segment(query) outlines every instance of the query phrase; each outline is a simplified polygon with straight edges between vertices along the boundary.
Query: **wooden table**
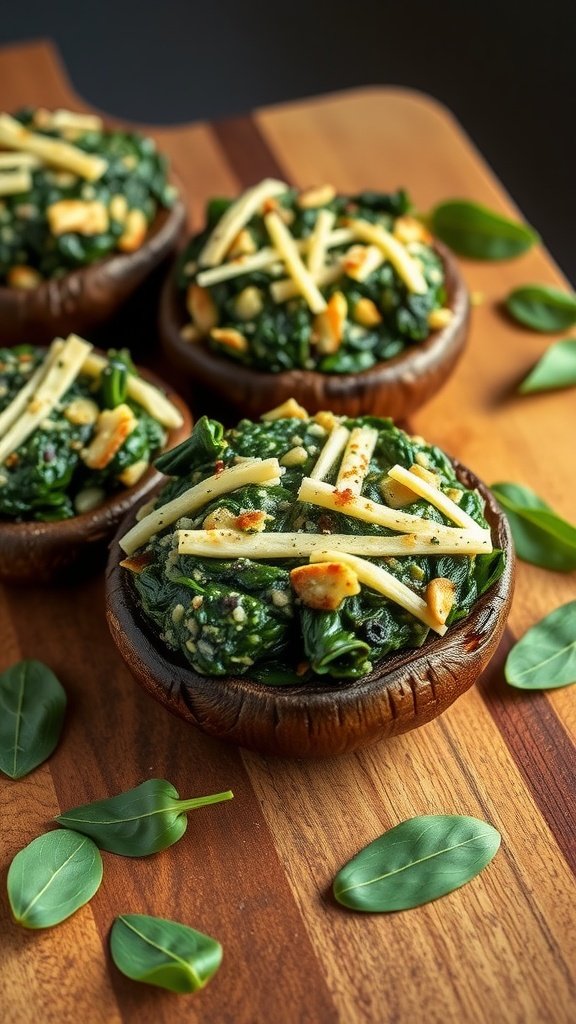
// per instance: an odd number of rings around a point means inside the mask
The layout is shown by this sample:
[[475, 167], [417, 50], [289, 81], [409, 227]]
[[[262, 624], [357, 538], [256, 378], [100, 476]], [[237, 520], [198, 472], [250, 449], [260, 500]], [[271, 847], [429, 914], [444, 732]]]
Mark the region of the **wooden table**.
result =
[[[569, 958], [573, 955], [574, 783], [572, 744], [576, 727], [574, 693], [567, 689], [526, 696], [505, 687], [502, 662], [510, 643], [543, 615], [575, 595], [574, 575], [553, 574], [521, 563], [507, 641], [483, 679], [441, 718], [417, 731], [351, 756], [316, 763], [265, 758], [208, 739], [165, 712], [136, 687], [112, 645], [105, 625], [100, 577], [73, 588], [0, 589], [0, 669], [25, 656], [43, 659], [59, 675], [69, 695], [67, 722], [60, 746], [49, 762], [21, 781], [2, 780], [0, 1013], [7, 1022], [210, 1022], [214, 1024], [327, 1024], [441, 1022], [567, 1022], [572, 1019]], [[282, 175], [301, 186], [328, 180], [340, 189], [408, 187], [421, 210], [449, 196], [467, 196], [514, 214], [514, 206], [450, 113], [423, 95], [400, 89], [373, 88], [262, 110], [246, 118], [153, 130], [184, 183], [194, 225], [199, 225], [207, 196], [233, 193], [266, 174]], [[576, 411], [573, 391], [520, 399], [514, 387], [552, 340], [511, 325], [498, 308], [510, 287], [532, 281], [564, 284], [542, 248], [504, 264], [461, 263], [471, 290], [484, 298], [474, 310], [470, 348], [450, 383], [413, 421], [411, 426], [467, 463], [485, 480], [509, 479], [530, 485], [564, 515], [574, 520]], [[187, 835], [172, 849], [149, 859], [129, 860], [106, 854], [103, 886], [89, 905], [55, 929], [31, 934], [11, 923], [5, 891], [6, 868], [17, 851], [45, 829], [59, 810], [118, 792], [151, 777], [167, 777], [184, 797], [232, 788], [233, 802], [194, 812]], [[399, 821], [421, 813], [461, 813], [482, 817], [502, 831], [502, 848], [488, 870], [464, 888], [428, 906], [393, 915], [359, 915], [339, 909], [328, 894], [334, 874], [361, 847]], [[176, 996], [128, 981], [111, 965], [107, 936], [116, 914], [140, 911], [181, 920], [220, 939], [225, 950], [222, 968], [205, 990], [193, 996]], [[8, 111], [24, 103], [87, 108], [73, 92], [51, 46], [36, 43], [0, 52], [3, 105]]]

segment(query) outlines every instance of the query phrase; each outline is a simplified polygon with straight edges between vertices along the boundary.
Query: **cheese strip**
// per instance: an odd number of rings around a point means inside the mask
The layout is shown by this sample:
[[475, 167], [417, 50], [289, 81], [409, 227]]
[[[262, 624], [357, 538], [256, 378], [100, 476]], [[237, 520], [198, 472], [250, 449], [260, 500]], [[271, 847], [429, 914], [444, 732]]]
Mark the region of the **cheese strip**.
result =
[[0, 168], [14, 168], [18, 167], [33, 168], [40, 166], [40, 162], [38, 158], [29, 153], [11, 152], [2, 152], [0, 155]]
[[318, 214], [312, 235], [310, 237], [307, 253], [307, 264], [310, 273], [315, 280], [317, 276], [324, 264], [328, 237], [333, 227], [335, 220], [335, 212], [325, 209], [321, 209]]
[[286, 183], [273, 179], [265, 179], [241, 195], [225, 212], [215, 227], [200, 253], [199, 258], [199, 265], [213, 267], [222, 262], [226, 253], [241, 230], [260, 209], [265, 201], [287, 191], [289, 187]]
[[[344, 425], [338, 424], [332, 430], [320, 454], [316, 463], [310, 473], [310, 479], [316, 481], [320, 481], [324, 479], [341, 456], [347, 444], [351, 432]], [[299, 496], [299, 500], [308, 500]]]
[[348, 554], [342, 554], [335, 550], [326, 550], [314, 553], [311, 557], [311, 561], [339, 561], [352, 569], [357, 575], [359, 581], [380, 593], [409, 612], [437, 633], [442, 636], [446, 633], [447, 627], [439, 622], [424, 600], [384, 569], [365, 560]]
[[351, 432], [343, 457], [336, 483], [337, 489], [348, 494], [359, 495], [362, 489], [363, 483], [369, 468], [370, 462], [378, 436], [378, 430], [368, 427], [355, 427]]
[[73, 173], [90, 181], [95, 181], [102, 177], [108, 166], [107, 161], [100, 157], [89, 154], [69, 143], [30, 131], [9, 115], [3, 113], [0, 117], [0, 144], [12, 149], [23, 150], [39, 157], [42, 161]]
[[44, 360], [33, 372], [26, 383], [14, 397], [10, 403], [0, 414], [0, 439], [10, 429], [26, 407], [32, 396], [52, 365], [64, 346], [64, 340], [56, 339], [50, 347]]
[[399, 465], [395, 465], [389, 471], [388, 476], [407, 487], [418, 496], [426, 500], [456, 524], [477, 533], [485, 531], [477, 522], [437, 487]]
[[292, 235], [277, 213], [270, 211], [264, 218], [266, 228], [275, 247], [285, 263], [286, 269], [296, 285], [300, 294], [304, 297], [311, 311], [316, 314], [322, 312], [326, 309], [326, 302], [303, 262]]
[[[280, 259], [280, 255], [275, 248], [269, 246], [263, 248], [253, 255], [240, 256], [219, 266], [202, 271], [197, 276], [196, 281], [202, 288], [258, 270], [264, 270], [278, 263]], [[346, 228], [340, 228], [332, 231], [327, 240], [326, 247], [328, 249], [348, 244], [355, 239], [352, 231]], [[305, 253], [309, 247], [310, 237], [294, 240], [299, 253]]]
[[19, 168], [12, 170], [0, 171], [0, 196], [14, 195], [26, 192], [30, 190], [32, 186], [32, 178], [29, 169], [25, 168]]
[[362, 241], [376, 245], [393, 266], [405, 284], [409, 291], [415, 294], [424, 294], [428, 289], [426, 281], [422, 272], [416, 262], [409, 254], [404, 246], [389, 232], [382, 227], [363, 220], [353, 220], [350, 225], [355, 236]]
[[74, 129], [81, 132], [88, 131], [101, 131], [103, 128], [103, 121], [100, 116], [92, 114], [74, 112], [66, 109], [59, 108], [51, 112], [47, 112], [48, 115], [45, 121], [43, 119], [43, 127], [48, 127], [55, 130], [66, 129]]
[[218, 474], [203, 480], [163, 506], [151, 512], [132, 527], [119, 542], [121, 547], [126, 554], [131, 555], [157, 533], [183, 516], [192, 514], [215, 498], [249, 484], [263, 484], [280, 478], [281, 471], [277, 458], [265, 459], [256, 459], [227, 468]]
[[[343, 268], [347, 275], [358, 282], [364, 282], [373, 272], [379, 268], [384, 261], [384, 255], [375, 245], [369, 245], [365, 247], [352, 247], [344, 259], [344, 264]], [[361, 260], [354, 260], [354, 248], [363, 248]]]
[[6, 432], [0, 441], [0, 463], [25, 442], [42, 421], [47, 417], [78, 375], [91, 345], [72, 334], [67, 340], [31, 397], [24, 411]]
[[447, 554], [471, 555], [491, 550], [490, 540], [468, 531], [453, 530], [454, 536], [448, 539], [442, 538], [432, 529], [427, 534], [386, 537], [343, 534], [326, 535], [301, 532], [264, 532], [250, 535], [236, 530], [223, 528], [204, 530], [178, 530], [179, 553], [201, 557], [271, 559], [307, 557], [316, 551], [325, 550], [328, 543], [334, 551], [371, 557], [392, 557]]
[[[284, 278], [277, 281], [272, 282], [270, 286], [270, 293], [274, 301], [280, 304], [281, 303], [300, 294], [300, 289], [293, 279], [288, 278]], [[340, 260], [333, 264], [323, 267], [318, 273], [314, 275], [314, 281], [321, 288], [333, 283], [341, 277], [343, 273], [343, 262]]]
[[436, 523], [431, 520], [390, 508], [366, 498], [353, 496], [319, 480], [304, 477], [297, 496], [298, 500], [344, 514], [360, 520], [402, 533], [428, 535], [433, 534], [441, 540], [449, 543], [453, 534], [459, 542], [464, 532], [471, 533], [474, 538], [478, 538], [481, 532], [485, 540], [484, 552], [492, 550], [490, 530], [466, 531]]
[[[180, 412], [159, 389], [152, 384], [130, 373], [127, 380], [127, 395], [140, 405], [147, 412], [162, 425], [168, 429], [174, 429], [180, 427], [184, 421]], [[88, 355], [82, 367], [82, 373], [88, 376], [99, 377], [108, 364], [108, 359], [93, 352]]]

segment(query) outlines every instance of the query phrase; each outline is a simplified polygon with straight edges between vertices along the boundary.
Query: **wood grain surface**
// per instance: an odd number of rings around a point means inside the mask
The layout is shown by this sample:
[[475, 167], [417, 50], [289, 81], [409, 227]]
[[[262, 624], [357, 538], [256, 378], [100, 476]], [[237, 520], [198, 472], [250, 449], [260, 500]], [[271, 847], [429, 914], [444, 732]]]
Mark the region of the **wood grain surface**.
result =
[[[138, 689], [121, 662], [105, 627], [101, 577], [70, 587], [0, 590], [0, 669], [23, 657], [41, 658], [58, 674], [70, 698], [62, 742], [50, 760], [24, 780], [0, 782], [0, 1013], [5, 1024], [54, 1021], [243, 1024], [410, 1024], [414, 1021], [529, 1024], [574, 1021], [574, 747], [576, 712], [571, 689], [532, 695], [509, 691], [502, 679], [505, 648], [548, 611], [575, 596], [574, 574], [553, 574], [521, 563], [506, 643], [478, 684], [432, 724], [359, 753], [318, 763], [266, 758], [222, 745], [172, 717]], [[408, 187], [420, 209], [449, 196], [468, 196], [507, 213], [516, 210], [452, 115], [421, 94], [376, 87], [261, 111], [249, 118], [153, 130], [184, 183], [193, 225], [201, 225], [203, 203], [210, 194], [232, 194], [267, 173], [279, 174], [302, 186], [329, 180], [339, 189]], [[471, 290], [484, 298], [474, 310], [470, 347], [449, 384], [412, 421], [411, 426], [459, 458], [487, 482], [506, 479], [530, 485], [565, 516], [574, 520], [576, 409], [573, 390], [520, 399], [514, 387], [552, 340], [511, 325], [499, 307], [509, 288], [527, 282], [565, 283], [542, 247], [508, 263], [484, 264], [460, 261]], [[7, 867], [16, 852], [48, 827], [59, 810], [118, 792], [151, 777], [167, 777], [185, 797], [232, 788], [234, 801], [196, 811], [180, 844], [154, 857], [132, 861], [104, 853], [104, 882], [92, 902], [55, 929], [30, 934], [11, 922], [5, 887]], [[467, 886], [431, 904], [393, 915], [358, 915], [336, 906], [329, 893], [334, 873], [362, 846], [407, 817], [424, 813], [463, 813], [486, 819], [502, 832], [503, 846], [490, 866]], [[113, 918], [124, 911], [176, 918], [218, 938], [224, 946], [223, 966], [205, 990], [193, 996], [175, 996], [121, 977], [109, 959], [108, 937]], [[2, 105], [7, 111], [26, 103], [87, 109], [71, 88], [50, 45], [35, 42], [0, 52]], [[148, 360], [169, 374], [152, 348]]]

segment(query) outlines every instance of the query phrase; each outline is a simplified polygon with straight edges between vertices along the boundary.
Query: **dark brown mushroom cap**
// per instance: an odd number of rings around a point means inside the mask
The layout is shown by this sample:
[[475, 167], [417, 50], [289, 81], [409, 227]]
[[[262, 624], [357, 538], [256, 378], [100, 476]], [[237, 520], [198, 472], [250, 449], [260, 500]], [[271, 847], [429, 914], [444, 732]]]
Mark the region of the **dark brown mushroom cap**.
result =
[[186, 222], [186, 210], [179, 198], [170, 209], [159, 209], [142, 246], [132, 253], [113, 254], [94, 264], [69, 272], [65, 276], [44, 281], [36, 288], [29, 290], [0, 286], [0, 345], [49, 343], [55, 336], [76, 332], [81, 334], [103, 323], [113, 315], [148, 277], [179, 245]]
[[467, 618], [450, 627], [445, 637], [429, 636], [422, 648], [404, 651], [382, 659], [365, 678], [339, 683], [333, 680], [296, 687], [269, 687], [245, 677], [211, 677], [200, 675], [184, 665], [174, 653], [162, 648], [136, 605], [130, 573], [118, 567], [122, 554], [117, 541], [132, 524], [134, 512], [122, 523], [111, 547], [106, 579], [107, 619], [114, 641], [135, 679], [166, 708], [210, 735], [262, 753], [299, 757], [336, 755], [349, 752], [425, 724], [443, 712], [476, 681], [499, 645], [511, 604], [514, 575], [514, 555], [508, 522], [487, 488], [467, 469], [454, 461], [457, 476], [467, 488], [478, 488], [486, 502], [485, 515], [491, 529], [494, 546], [504, 548], [507, 560], [503, 575], [475, 604]]
[[202, 341], [186, 342], [180, 334], [186, 320], [182, 294], [177, 285], [176, 275], [172, 273], [165, 282], [161, 296], [159, 330], [165, 351], [172, 362], [188, 375], [193, 384], [206, 387], [232, 404], [244, 415], [252, 419], [293, 397], [310, 413], [328, 409], [340, 416], [377, 415], [403, 419], [430, 399], [445, 383], [462, 353], [467, 337], [470, 307], [467, 289], [455, 260], [442, 243], [434, 242], [434, 248], [443, 262], [447, 294], [447, 306], [453, 311], [453, 319], [447, 327], [432, 332], [425, 341], [411, 345], [402, 353], [367, 370], [352, 374], [329, 374], [300, 369], [271, 374], [248, 367], [214, 352]]
[[[134, 486], [122, 490], [111, 496], [98, 508], [69, 519], [53, 522], [34, 522], [12, 523], [0, 521], [0, 580], [5, 582], [34, 584], [55, 579], [61, 572], [86, 569], [92, 566], [110, 540], [119, 523], [131, 509], [142, 501], [165, 478], [151, 466]], [[190, 434], [192, 416], [181, 398], [150, 371], [139, 367], [139, 374], [162, 390], [183, 415], [183, 426], [169, 430], [165, 448], [172, 448]]]

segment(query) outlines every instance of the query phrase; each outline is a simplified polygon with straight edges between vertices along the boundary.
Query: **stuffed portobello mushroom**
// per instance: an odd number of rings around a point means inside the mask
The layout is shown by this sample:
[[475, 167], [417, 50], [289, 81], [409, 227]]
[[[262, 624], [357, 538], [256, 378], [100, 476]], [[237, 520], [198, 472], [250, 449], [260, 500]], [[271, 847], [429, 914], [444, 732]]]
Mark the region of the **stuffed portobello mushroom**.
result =
[[206, 229], [191, 240], [181, 259], [176, 277], [165, 286], [160, 324], [167, 349], [178, 362], [252, 416], [274, 401], [295, 397], [314, 412], [329, 405], [335, 412], [351, 412], [361, 396], [364, 410], [404, 415], [427, 398], [447, 376], [464, 343], [468, 306], [466, 292], [452, 259], [412, 214], [410, 201], [405, 191], [390, 193], [367, 191], [354, 195], [340, 195], [329, 185], [299, 191], [277, 180], [264, 180], [235, 200], [214, 199], [208, 204]]
[[[386, 676], [387, 666], [395, 661], [421, 657], [451, 641], [485, 596], [496, 591], [495, 608], [502, 602], [501, 580], [508, 595], [510, 566], [505, 532], [492, 507], [486, 520], [486, 495], [436, 447], [403, 432], [390, 419], [337, 417], [325, 412], [310, 416], [293, 401], [256, 422], [243, 420], [230, 431], [204, 417], [198, 421], [189, 440], [159, 459], [156, 465], [171, 478], [128, 531], [120, 534], [109, 565], [109, 619], [116, 641], [138, 678], [148, 678], [144, 666], [153, 647], [153, 663], [169, 665], [170, 695], [161, 694], [156, 672], [154, 694], [209, 731], [227, 735], [232, 705], [257, 698], [267, 707], [310, 694], [336, 704]], [[260, 749], [306, 754], [307, 742], [250, 741], [245, 715], [243, 727], [232, 726], [232, 738]], [[442, 702], [440, 686], [425, 715], [432, 718], [458, 695]], [[220, 716], [198, 709], [207, 693]], [[474, 681], [465, 670], [462, 689]], [[493, 643], [499, 634], [493, 623], [489, 631]]]
[[25, 576], [27, 555], [34, 559], [44, 537], [50, 559], [50, 541], [62, 547], [65, 556], [71, 529], [86, 541], [94, 524], [99, 534], [114, 525], [132, 501], [142, 496], [158, 479], [151, 463], [156, 455], [182, 438], [190, 421], [187, 410], [176, 396], [168, 397], [149, 374], [146, 380], [133, 364], [127, 350], [99, 353], [85, 340], [73, 334], [65, 341], [57, 338], [48, 349], [24, 345], [0, 349], [0, 543], [3, 549], [0, 576], [18, 578], [20, 562]]
[[[137, 133], [107, 128], [99, 116], [39, 108], [27, 108], [14, 115], [0, 114], [0, 309], [3, 321], [1, 341], [20, 340], [25, 328], [29, 328], [26, 340], [37, 340], [42, 318], [51, 337], [68, 329], [84, 330], [87, 321], [99, 322], [125, 298], [176, 245], [183, 225], [183, 210], [170, 179], [167, 158], [157, 151], [154, 141]], [[115, 258], [113, 270], [102, 271]]]

